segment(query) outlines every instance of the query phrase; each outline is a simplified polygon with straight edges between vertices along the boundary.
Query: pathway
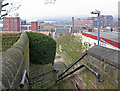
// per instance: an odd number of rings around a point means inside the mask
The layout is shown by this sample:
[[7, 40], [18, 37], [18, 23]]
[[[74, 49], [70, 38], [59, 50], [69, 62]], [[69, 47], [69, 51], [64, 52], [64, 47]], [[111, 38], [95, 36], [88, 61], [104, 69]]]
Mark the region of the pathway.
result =
[[53, 67], [57, 70], [58, 70], [60, 71], [56, 74], [58, 75], [64, 71], [66, 67], [65, 66], [63, 62], [63, 61], [62, 57], [58, 54], [56, 52], [56, 57], [54, 62], [54, 66]]
[[[60, 70], [59, 71], [57, 74], [57, 78], [58, 76], [58, 75], [62, 73], [66, 68], [62, 58], [59, 54], [56, 53], [56, 57], [54, 62], [54, 66], [53, 66], [56, 70]], [[69, 78], [66, 78], [66, 80], [62, 80], [62, 83], [61, 81], [58, 85], [57, 83], [58, 87], [57, 85], [58, 89], [76, 89], [73, 81], [73, 80], [72, 76], [69, 80]]]

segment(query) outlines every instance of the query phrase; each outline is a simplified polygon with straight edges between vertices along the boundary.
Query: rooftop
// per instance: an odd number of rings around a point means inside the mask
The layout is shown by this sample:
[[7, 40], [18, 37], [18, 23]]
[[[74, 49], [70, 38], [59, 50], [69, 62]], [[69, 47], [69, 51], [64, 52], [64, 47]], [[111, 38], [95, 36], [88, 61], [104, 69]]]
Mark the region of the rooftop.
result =
[[[120, 43], [120, 39], [119, 41], [120, 37], [119, 34], [120, 36], [120, 32], [100, 32], [100, 37], [111, 40], [115, 42]], [[99, 35], [98, 34], [98, 32], [84, 32], [95, 36]]]

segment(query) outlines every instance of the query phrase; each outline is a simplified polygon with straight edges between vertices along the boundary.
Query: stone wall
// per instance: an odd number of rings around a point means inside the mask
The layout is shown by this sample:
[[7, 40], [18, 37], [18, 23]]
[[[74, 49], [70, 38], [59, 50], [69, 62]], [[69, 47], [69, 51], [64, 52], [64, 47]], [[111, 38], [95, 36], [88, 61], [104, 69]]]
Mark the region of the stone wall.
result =
[[104, 80], [104, 82], [98, 82], [97, 77], [86, 68], [83, 68], [76, 72], [75, 74], [77, 74], [77, 82], [79, 79], [81, 83], [78, 82], [78, 87], [81, 89], [116, 89], [120, 88], [120, 79], [119, 81], [120, 77], [119, 78], [120, 74], [120, 59], [118, 58], [120, 53], [120, 51], [118, 51], [111, 49], [103, 47], [97, 46], [96, 46], [92, 47], [92, 48], [88, 50], [88, 55], [77, 64], [76, 66], [78, 66], [82, 64], [86, 64], [90, 67], [95, 71], [101, 75], [100, 78], [102, 80]]
[[[2, 41], [0, 43], [2, 46], [2, 50], [1, 48], [0, 51], [2, 51], [2, 53], [6, 51], [8, 49], [14, 44], [17, 42], [20, 37], [21, 33], [1, 33], [2, 37], [1, 35]], [[1, 43], [2, 43], [3, 44], [1, 44]]]
[[19, 40], [10, 48], [5, 52], [4, 51], [3, 56], [2, 54], [0, 58], [2, 61], [2, 69], [0, 69], [0, 74], [1, 74], [0, 78], [2, 75], [2, 80], [0, 80], [0, 84], [2, 85], [0, 85], [2, 89], [19, 89], [19, 85], [22, 78], [23, 73], [25, 69], [29, 72], [29, 41], [28, 37], [26, 33], [22, 33]]

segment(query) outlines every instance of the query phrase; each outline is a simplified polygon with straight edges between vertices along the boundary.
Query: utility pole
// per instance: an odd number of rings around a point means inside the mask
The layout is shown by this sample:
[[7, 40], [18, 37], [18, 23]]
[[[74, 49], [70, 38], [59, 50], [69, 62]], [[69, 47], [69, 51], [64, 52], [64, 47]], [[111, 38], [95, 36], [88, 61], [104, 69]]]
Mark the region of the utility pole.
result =
[[99, 46], [99, 42], [100, 32], [100, 13], [98, 13], [98, 44]]
[[90, 13], [93, 14], [98, 14], [98, 18], [97, 16], [98, 20], [98, 46], [99, 44], [100, 31], [100, 11], [96, 10]]
[[118, 26], [120, 32], [120, 0], [118, 3]]

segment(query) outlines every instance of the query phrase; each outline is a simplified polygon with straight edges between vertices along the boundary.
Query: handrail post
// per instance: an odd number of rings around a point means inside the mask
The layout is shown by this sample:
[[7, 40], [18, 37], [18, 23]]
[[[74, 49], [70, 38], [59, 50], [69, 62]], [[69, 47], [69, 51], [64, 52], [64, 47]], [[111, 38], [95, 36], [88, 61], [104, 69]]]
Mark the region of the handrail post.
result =
[[19, 86], [21, 87], [19, 88], [23, 88], [25, 83], [25, 79], [27, 78], [29, 85], [31, 85], [30, 82], [27, 72], [27, 70], [24, 70], [24, 71], [21, 82]]
[[20, 88], [23, 88], [24, 86], [24, 84], [26, 76], [27, 70], [24, 70], [24, 72], [22, 78], [20, 85]]

